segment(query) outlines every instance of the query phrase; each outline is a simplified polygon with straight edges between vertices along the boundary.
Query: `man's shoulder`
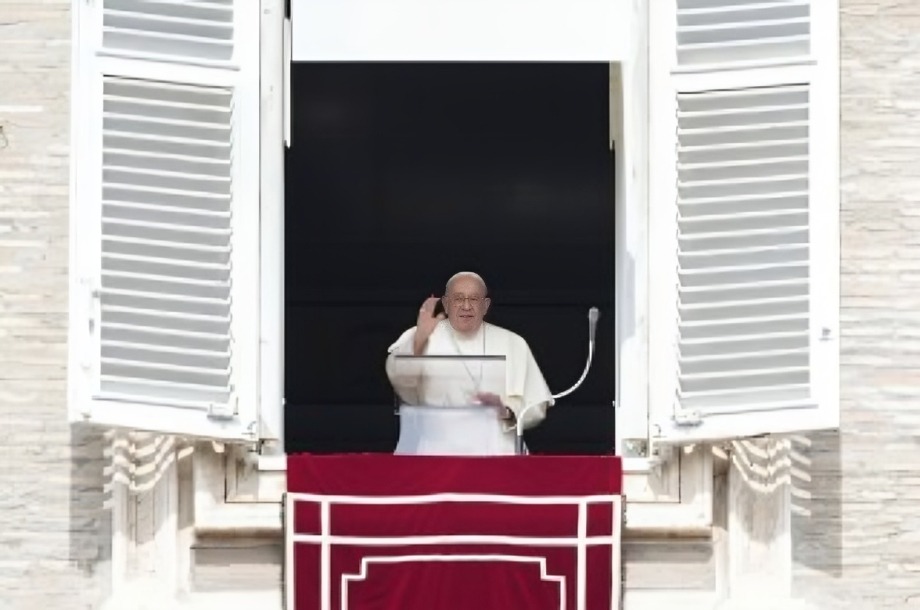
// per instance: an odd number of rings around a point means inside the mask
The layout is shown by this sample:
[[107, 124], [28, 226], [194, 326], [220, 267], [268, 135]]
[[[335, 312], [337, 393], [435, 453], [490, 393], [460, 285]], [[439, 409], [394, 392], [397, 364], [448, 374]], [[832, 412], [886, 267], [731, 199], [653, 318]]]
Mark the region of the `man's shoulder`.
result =
[[492, 324], [487, 324], [487, 332], [501, 335], [504, 339], [510, 343], [519, 345], [523, 347], [529, 347], [526, 340], [519, 334], [503, 327]]

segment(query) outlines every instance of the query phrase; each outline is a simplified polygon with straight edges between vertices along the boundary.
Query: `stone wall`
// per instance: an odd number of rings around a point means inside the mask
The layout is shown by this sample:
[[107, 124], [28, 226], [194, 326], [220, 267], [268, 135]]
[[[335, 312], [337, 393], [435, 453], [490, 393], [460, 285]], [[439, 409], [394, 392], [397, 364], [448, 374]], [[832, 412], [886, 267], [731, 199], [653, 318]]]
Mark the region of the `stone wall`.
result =
[[70, 0], [0, 0], [0, 295], [0, 539], [0, 610], [93, 609], [108, 588], [109, 525], [103, 488], [103, 445], [100, 437], [71, 429], [67, 422], [66, 403], [67, 348], [70, 52]]
[[920, 161], [920, 3], [913, 0], [841, 0], [841, 170], [842, 176], [841, 259], [841, 433], [797, 440], [793, 535], [796, 594], [819, 603], [821, 608], [885, 609], [920, 606]]

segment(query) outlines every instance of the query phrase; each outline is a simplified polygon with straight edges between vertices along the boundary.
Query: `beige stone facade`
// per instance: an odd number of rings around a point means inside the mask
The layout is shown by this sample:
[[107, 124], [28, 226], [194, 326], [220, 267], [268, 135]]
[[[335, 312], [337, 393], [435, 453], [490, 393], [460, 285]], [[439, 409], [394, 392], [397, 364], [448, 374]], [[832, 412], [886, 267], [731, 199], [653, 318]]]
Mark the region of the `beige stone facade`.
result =
[[70, 0], [34, 1], [2, 0], [0, 8], [0, 252], [0, 489], [0, 608], [94, 608], [107, 593], [109, 538], [103, 488], [103, 444], [99, 436], [73, 431], [66, 418], [68, 298], [68, 234], [71, 22]]
[[915, 313], [920, 302], [920, 198], [917, 159], [920, 154], [920, 115], [916, 92], [920, 86], [920, 4], [909, 1], [886, 2], [842, 0], [841, 21], [841, 432], [813, 437], [809, 445], [797, 444], [801, 457], [793, 504], [794, 592], [827, 608], [899, 608], [920, 605], [920, 478], [917, 473], [920, 462], [920, 412], [916, 411], [920, 388], [920, 317]]

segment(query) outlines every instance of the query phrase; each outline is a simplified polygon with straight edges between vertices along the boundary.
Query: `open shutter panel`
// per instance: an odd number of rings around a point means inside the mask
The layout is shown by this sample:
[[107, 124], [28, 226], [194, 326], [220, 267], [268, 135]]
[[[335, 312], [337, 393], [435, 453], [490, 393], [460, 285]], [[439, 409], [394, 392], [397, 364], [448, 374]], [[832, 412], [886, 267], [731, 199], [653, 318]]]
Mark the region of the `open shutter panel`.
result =
[[98, 9], [80, 5], [81, 44], [93, 44], [93, 50], [81, 53], [77, 74], [87, 126], [74, 132], [91, 141], [79, 163], [74, 212], [82, 216], [77, 226], [80, 285], [90, 292], [89, 325], [78, 324], [77, 340], [87, 352], [71, 401], [73, 419], [99, 424], [231, 440], [254, 440], [257, 432], [258, 268], [258, 3], [235, 1], [104, 0]]
[[[670, 284], [652, 293], [661, 300], [653, 305], [652, 322], [657, 328], [652, 358], [673, 372], [652, 391], [652, 435], [664, 441], [692, 441], [831, 428], [837, 425], [836, 375], [837, 283], [837, 101], [835, 36], [813, 36], [815, 3], [796, 0], [751, 3], [731, 0], [669, 0], [661, 4], [672, 11], [652, 41], [669, 41], [666, 54], [659, 46], [653, 56], [652, 96], [663, 95], [670, 101], [653, 103], [652, 155], [652, 252], [663, 252], [651, 280]], [[821, 28], [837, 27], [836, 14]]]

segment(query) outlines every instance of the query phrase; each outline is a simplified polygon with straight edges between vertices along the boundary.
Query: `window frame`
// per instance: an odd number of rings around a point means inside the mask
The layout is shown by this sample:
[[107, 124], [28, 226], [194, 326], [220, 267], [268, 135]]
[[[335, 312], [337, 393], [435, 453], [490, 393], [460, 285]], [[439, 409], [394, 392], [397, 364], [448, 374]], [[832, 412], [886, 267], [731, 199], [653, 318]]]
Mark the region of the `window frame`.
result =
[[260, 128], [259, 139], [260, 161], [260, 234], [259, 255], [260, 297], [259, 316], [259, 402], [260, 406], [259, 431], [262, 452], [271, 455], [284, 455], [284, 424], [285, 274], [285, 186], [284, 182], [285, 166], [284, 150], [289, 141], [289, 70], [285, 62], [289, 55], [289, 21], [285, 13], [285, 0], [261, 0], [259, 45], [260, 51]]
[[[623, 450], [636, 442], [648, 444], [648, 216], [648, 8], [646, 3], [635, 3], [629, 30], [637, 34], [630, 40], [629, 53], [624, 61], [611, 63], [611, 146], [616, 148], [616, 287], [616, 419], [615, 438], [617, 453], [624, 456], [624, 475], [627, 494], [627, 529], [705, 529], [711, 524], [712, 456], [701, 448], [676, 452], [670, 459]], [[283, 37], [273, 37], [272, 32], [289, 26], [263, 10], [262, 21], [262, 168], [262, 305], [260, 313], [263, 387], [276, 380], [266, 362], [283, 362], [283, 318], [270, 312], [283, 312], [283, 274], [278, 284], [268, 280], [280, 255], [283, 263], [283, 163], [265, 163], [278, 157], [283, 160], [282, 147], [288, 141], [287, 72], [284, 62]], [[283, 399], [266, 400], [267, 394], [262, 392], [262, 420], [279, 422], [279, 438], [258, 455], [230, 454], [223, 461], [225, 504], [272, 503], [282, 500], [286, 464], [283, 451]], [[633, 327], [624, 329], [625, 311], [635, 315]], [[269, 335], [273, 326], [282, 328], [279, 335]], [[265, 316], [276, 316], [274, 321], [266, 321]], [[273, 43], [272, 38], [281, 39], [281, 45]]]
[[623, 457], [624, 491], [626, 498], [626, 531], [707, 531], [712, 522], [712, 455], [701, 447], [686, 451], [659, 451], [651, 442], [649, 399], [649, 318], [650, 308], [649, 243], [650, 233], [649, 184], [650, 86], [649, 71], [650, 55], [649, 36], [650, 2], [635, 3], [629, 29], [634, 35], [626, 59], [611, 69], [611, 143], [615, 150], [615, 329], [615, 386], [616, 396], [615, 431], [616, 453]]

